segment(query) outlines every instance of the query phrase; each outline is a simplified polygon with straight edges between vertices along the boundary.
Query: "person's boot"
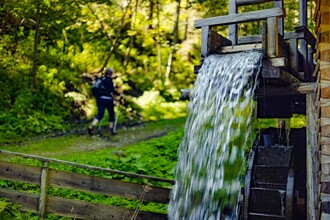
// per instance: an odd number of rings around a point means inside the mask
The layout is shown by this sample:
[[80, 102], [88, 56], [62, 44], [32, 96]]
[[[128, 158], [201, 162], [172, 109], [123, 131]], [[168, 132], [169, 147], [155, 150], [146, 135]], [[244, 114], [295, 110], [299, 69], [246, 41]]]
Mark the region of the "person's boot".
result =
[[93, 126], [91, 127], [89, 127], [87, 128], [88, 132], [89, 135], [93, 135], [92, 132], [94, 128]]
[[114, 128], [110, 128], [110, 134], [112, 135], [116, 135], [117, 134], [114, 130]]

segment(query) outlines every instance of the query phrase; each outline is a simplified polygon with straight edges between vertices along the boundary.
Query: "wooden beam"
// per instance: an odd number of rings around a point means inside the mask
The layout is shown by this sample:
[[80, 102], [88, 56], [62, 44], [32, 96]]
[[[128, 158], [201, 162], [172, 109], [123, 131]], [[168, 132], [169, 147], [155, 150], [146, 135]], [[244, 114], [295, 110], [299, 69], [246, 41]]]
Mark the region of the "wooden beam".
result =
[[214, 26], [227, 25], [240, 23], [244, 22], [248, 22], [260, 20], [264, 20], [268, 18], [275, 17], [281, 17], [285, 16], [285, 13], [283, 8], [274, 8], [272, 9], [268, 9], [250, 12], [239, 14], [233, 14], [224, 16], [220, 16], [196, 20], [194, 24], [195, 28], [200, 28], [204, 26]]
[[277, 58], [265, 59], [263, 62], [263, 64], [270, 65], [276, 67], [286, 67], [288, 62], [287, 63], [287, 59], [283, 57], [281, 57]]
[[271, 2], [274, 0], [236, 0], [236, 4], [239, 6], [250, 5], [257, 4], [261, 4], [267, 2]]
[[220, 53], [233, 53], [245, 51], [250, 50], [262, 50], [262, 44], [260, 43], [258, 44], [249, 44], [243, 45], [231, 46], [227, 46], [219, 48], [217, 52]]
[[306, 142], [307, 140], [306, 147], [307, 147], [306, 152], [306, 178], [307, 200], [307, 210], [309, 218], [310, 219], [316, 220], [317, 213], [316, 213], [318, 202], [318, 176], [317, 174], [319, 170], [318, 144], [317, 140], [318, 138], [318, 114], [316, 105], [317, 101], [316, 93], [311, 93], [306, 95], [306, 117], [307, 121], [306, 130]]
[[231, 46], [232, 44], [232, 42], [228, 39], [224, 37], [216, 32], [210, 29], [209, 31], [208, 40], [207, 46], [208, 44], [208, 49], [207, 53], [208, 55], [214, 53], [215, 53], [219, 50], [218, 49], [224, 46]]
[[[312, 47], [314, 48], [316, 44], [316, 39], [314, 35], [307, 29], [299, 27], [296, 27], [297, 30], [293, 32], [285, 32], [283, 38], [284, 40], [297, 39], [306, 39], [307, 43]], [[253, 35], [249, 36], [239, 36], [238, 39], [238, 44], [246, 44], [257, 43], [262, 42], [262, 35]]]
[[[164, 214], [142, 211], [138, 212], [137, 216], [133, 216], [136, 210], [117, 206], [104, 205], [100, 204], [76, 200], [64, 199], [65, 198], [53, 197], [49, 196], [47, 200], [46, 213], [59, 215], [75, 219], [135, 219], [140, 220], [144, 219], [157, 220], [166, 220], [168, 215]], [[20, 210], [25, 211], [37, 211], [38, 196], [35, 194], [23, 192], [19, 192], [11, 190], [0, 189], [0, 197], [4, 198], [8, 198], [14, 203], [21, 205]]]
[[41, 161], [45, 161], [58, 163], [63, 164], [70, 165], [86, 169], [94, 170], [111, 173], [114, 174], [118, 174], [130, 177], [137, 178], [143, 178], [151, 180], [156, 181], [166, 182], [174, 184], [174, 181], [172, 180], [167, 179], [163, 178], [149, 176], [147, 175], [131, 173], [107, 168], [103, 168], [94, 166], [76, 163], [68, 161], [59, 160], [57, 159], [49, 158], [38, 156], [20, 153], [3, 150], [0, 150], [0, 153], [13, 156], [19, 156], [25, 158], [30, 158], [35, 159]]

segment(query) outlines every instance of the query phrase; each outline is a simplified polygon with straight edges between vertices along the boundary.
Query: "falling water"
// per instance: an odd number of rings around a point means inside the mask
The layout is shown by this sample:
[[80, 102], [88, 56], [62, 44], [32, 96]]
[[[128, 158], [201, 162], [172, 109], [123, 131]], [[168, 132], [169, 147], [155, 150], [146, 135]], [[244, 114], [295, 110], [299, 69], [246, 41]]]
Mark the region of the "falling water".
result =
[[[175, 169], [175, 184], [172, 191], [168, 211], [168, 217], [172, 220], [203, 220], [220, 219], [224, 214], [224, 209], [235, 209], [238, 193], [240, 189], [240, 182], [239, 177], [244, 161], [244, 149], [250, 136], [251, 120], [253, 105], [253, 94], [257, 84], [257, 76], [259, 72], [262, 56], [261, 52], [250, 52], [226, 55], [212, 55], [206, 58], [196, 80], [195, 85], [190, 94], [190, 101], [187, 108], [188, 112], [184, 136], [178, 150], [178, 162]], [[236, 219], [235, 214], [231, 214], [227, 219]]]

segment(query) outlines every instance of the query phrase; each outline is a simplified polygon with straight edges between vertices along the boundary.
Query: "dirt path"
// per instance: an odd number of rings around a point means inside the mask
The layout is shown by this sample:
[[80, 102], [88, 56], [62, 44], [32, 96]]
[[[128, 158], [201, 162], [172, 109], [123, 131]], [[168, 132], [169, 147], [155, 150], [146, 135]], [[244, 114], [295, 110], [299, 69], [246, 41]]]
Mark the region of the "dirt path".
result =
[[58, 134], [51, 136], [47, 136], [31, 139], [18, 144], [5, 146], [0, 147], [0, 149], [48, 157], [54, 157], [62, 155], [66, 155], [84, 151], [92, 151], [107, 148], [114, 147], [114, 148], [127, 146], [156, 137], [160, 137], [165, 135], [169, 132], [184, 126], [184, 119], [180, 120], [169, 120], [158, 122], [151, 122], [129, 127], [119, 127], [117, 131], [119, 133], [113, 136], [109, 134], [106, 128], [98, 129], [94, 130], [95, 135], [91, 136], [87, 134], [87, 128], [82, 127], [63, 134]]

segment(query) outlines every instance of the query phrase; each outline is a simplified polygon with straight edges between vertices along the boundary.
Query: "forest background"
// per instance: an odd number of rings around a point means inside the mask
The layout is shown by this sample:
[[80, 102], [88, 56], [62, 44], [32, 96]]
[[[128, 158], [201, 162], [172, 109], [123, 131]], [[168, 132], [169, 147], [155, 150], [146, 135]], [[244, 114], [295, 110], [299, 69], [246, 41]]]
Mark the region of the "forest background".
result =
[[[181, 117], [186, 114], [186, 101], [180, 101], [180, 89], [192, 87], [196, 77], [193, 72], [193, 66], [200, 63], [200, 30], [194, 29], [193, 21], [200, 18], [228, 14], [228, 0], [213, 1], [197, 0], [109, 0], [0, 0], [0, 140], [15, 139], [52, 131], [62, 131], [68, 129], [74, 124], [86, 124], [96, 113], [95, 100], [91, 93], [91, 84], [96, 77], [101, 75], [105, 67], [115, 68], [114, 83], [120, 96], [116, 97], [116, 111], [119, 116], [119, 124], [127, 124], [142, 121]], [[298, 25], [299, 11], [299, 3], [294, 0], [289, 0], [284, 2], [288, 13], [285, 19], [286, 30], [291, 30]], [[257, 22], [240, 24], [239, 35], [261, 34], [261, 24]], [[260, 5], [242, 7], [238, 10], [242, 12], [273, 7], [271, 2]], [[226, 26], [216, 30], [223, 35], [227, 35]], [[314, 3], [309, 3], [310, 11]], [[313, 26], [311, 18], [309, 26]]]

